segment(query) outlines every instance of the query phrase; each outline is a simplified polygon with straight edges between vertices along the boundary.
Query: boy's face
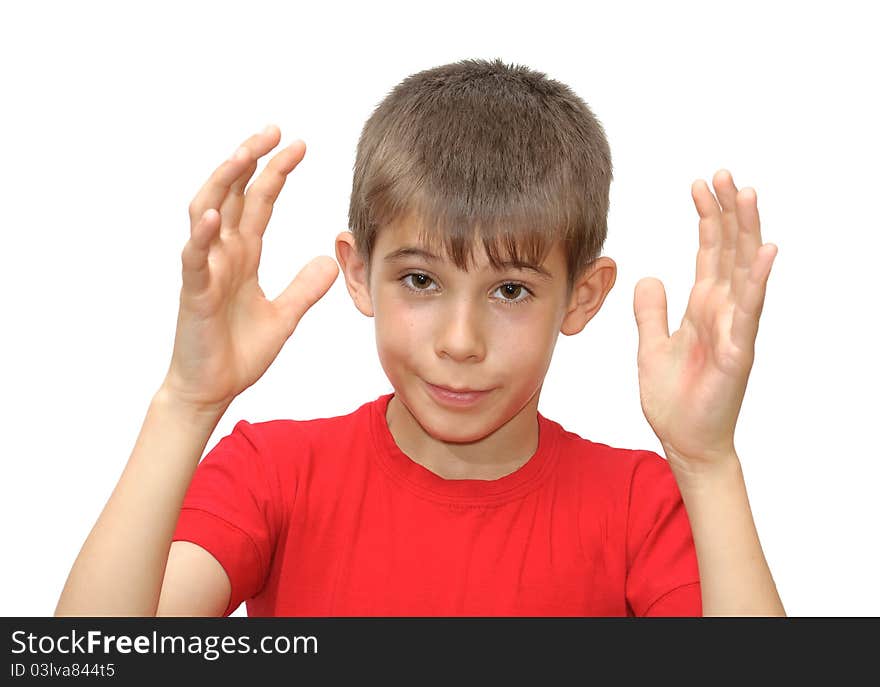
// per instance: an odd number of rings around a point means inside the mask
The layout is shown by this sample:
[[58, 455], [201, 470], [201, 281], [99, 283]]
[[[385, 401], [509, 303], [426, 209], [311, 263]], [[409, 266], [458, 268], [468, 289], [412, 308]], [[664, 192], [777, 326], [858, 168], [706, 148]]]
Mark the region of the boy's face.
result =
[[[489, 435], [531, 405], [537, 408], [537, 400], [559, 333], [578, 333], [601, 305], [615, 280], [616, 266], [609, 258], [600, 258], [590, 275], [575, 283], [571, 296], [566, 295], [566, 259], [560, 245], [555, 245], [537, 271], [511, 267], [495, 272], [480, 245], [469, 272], [461, 270], [443, 256], [432, 257], [411, 253], [411, 249], [429, 251], [418, 242], [417, 228], [404, 222], [381, 229], [375, 243], [368, 286], [363, 262], [355, 252], [353, 235], [344, 231], [337, 239], [337, 255], [356, 305], [363, 314], [374, 317], [379, 358], [397, 396], [425, 431], [437, 440], [449, 443], [475, 442]], [[482, 392], [473, 397], [450, 401], [432, 387]]]

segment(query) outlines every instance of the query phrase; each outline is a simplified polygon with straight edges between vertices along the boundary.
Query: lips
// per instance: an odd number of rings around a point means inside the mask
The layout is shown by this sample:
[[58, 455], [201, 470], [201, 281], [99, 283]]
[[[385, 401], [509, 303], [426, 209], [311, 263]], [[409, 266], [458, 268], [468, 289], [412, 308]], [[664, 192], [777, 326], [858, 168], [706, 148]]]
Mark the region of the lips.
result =
[[464, 407], [473, 405], [480, 402], [484, 398], [488, 396], [491, 389], [486, 390], [458, 389], [439, 386], [426, 382], [427, 387], [432, 397], [439, 403], [446, 406], [455, 407]]
[[446, 392], [458, 394], [479, 393], [486, 391], [481, 389], [461, 388], [457, 388], [448, 386], [431, 384], [435, 387], [441, 390]]

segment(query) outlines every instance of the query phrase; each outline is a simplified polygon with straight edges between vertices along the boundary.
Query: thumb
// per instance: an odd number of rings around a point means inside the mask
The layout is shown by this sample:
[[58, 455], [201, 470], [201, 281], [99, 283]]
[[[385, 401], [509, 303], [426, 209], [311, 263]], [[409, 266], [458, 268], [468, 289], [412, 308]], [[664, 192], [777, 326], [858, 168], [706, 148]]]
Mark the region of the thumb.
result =
[[319, 256], [308, 263], [302, 268], [288, 286], [273, 302], [288, 327], [287, 337], [292, 334], [305, 312], [321, 298], [325, 295], [338, 276], [339, 269], [335, 260], [328, 256]]
[[663, 284], [659, 279], [649, 277], [639, 280], [635, 287], [633, 307], [639, 335], [639, 355], [648, 348], [652, 347], [657, 340], [664, 340], [669, 338], [666, 294]]

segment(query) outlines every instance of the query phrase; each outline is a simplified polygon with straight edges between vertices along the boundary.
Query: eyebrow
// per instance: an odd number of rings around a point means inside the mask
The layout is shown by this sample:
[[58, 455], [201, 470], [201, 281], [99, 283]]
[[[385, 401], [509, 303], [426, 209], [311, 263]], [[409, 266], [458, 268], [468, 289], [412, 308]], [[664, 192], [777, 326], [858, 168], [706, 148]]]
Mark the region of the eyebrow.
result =
[[[442, 262], [441, 258], [428, 251], [418, 247], [412, 247], [406, 246], [393, 251], [385, 256], [383, 260], [386, 263], [394, 262], [409, 258], [420, 258], [429, 262]], [[518, 261], [507, 261], [500, 263], [502, 268], [511, 268], [531, 271], [535, 273], [537, 277], [548, 280], [552, 280], [552, 274], [541, 266], [526, 262]]]

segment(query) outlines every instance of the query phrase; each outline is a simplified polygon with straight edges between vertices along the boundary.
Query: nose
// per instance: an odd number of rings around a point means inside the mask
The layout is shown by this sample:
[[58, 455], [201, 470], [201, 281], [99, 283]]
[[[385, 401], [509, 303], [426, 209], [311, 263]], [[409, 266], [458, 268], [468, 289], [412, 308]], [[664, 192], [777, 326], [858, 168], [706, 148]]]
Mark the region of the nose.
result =
[[448, 302], [448, 307], [440, 310], [435, 341], [435, 352], [440, 357], [447, 357], [460, 362], [482, 360], [485, 356], [486, 345], [483, 318], [479, 305], [468, 298]]

